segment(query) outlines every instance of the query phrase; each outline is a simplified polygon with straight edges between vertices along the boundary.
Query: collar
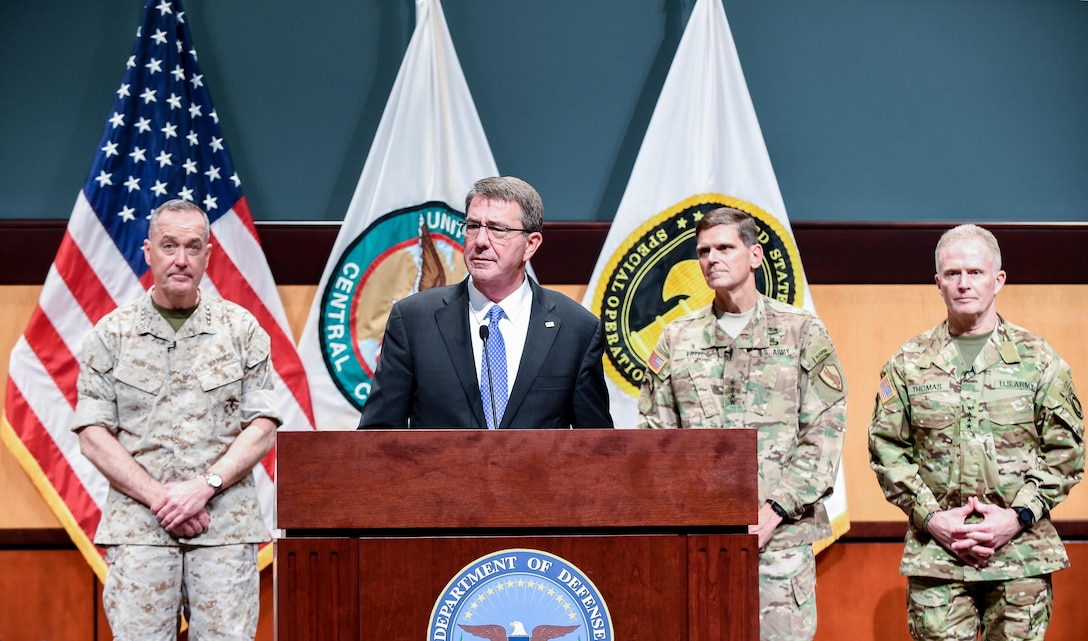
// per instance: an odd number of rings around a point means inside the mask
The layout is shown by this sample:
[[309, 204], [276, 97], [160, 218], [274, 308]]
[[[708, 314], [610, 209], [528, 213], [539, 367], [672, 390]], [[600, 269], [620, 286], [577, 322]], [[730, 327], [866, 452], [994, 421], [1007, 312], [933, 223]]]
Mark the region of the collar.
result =
[[[976, 360], [976, 370], [981, 371], [999, 362], [1008, 364], [1019, 363], [1021, 359], [1007, 322], [999, 314], [996, 324]], [[959, 352], [952, 341], [947, 319], [935, 328], [931, 335], [930, 344], [926, 347], [924, 355], [918, 362], [919, 367], [925, 368], [931, 365], [955, 376], [958, 367], [962, 365], [959, 356]]]
[[512, 323], [517, 324], [524, 314], [529, 313], [532, 297], [532, 289], [527, 275], [523, 282], [514, 292], [498, 303], [494, 303], [490, 300], [476, 288], [470, 277], [468, 283], [469, 312], [476, 325], [487, 324], [488, 320], [488, 315], [492, 306], [499, 304]]
[[171, 340], [206, 333], [214, 333], [214, 327], [212, 321], [212, 308], [200, 290], [197, 306], [189, 318], [176, 333], [159, 313], [155, 307], [151, 297], [152, 286], [138, 302], [138, 316], [136, 322], [136, 330], [138, 334], [149, 334], [164, 340]]
[[709, 339], [704, 348], [731, 347], [746, 349], [759, 349], [777, 345], [782, 331], [778, 326], [767, 323], [767, 298], [761, 294], [757, 299], [755, 307], [748, 323], [734, 339], [725, 332], [718, 323], [712, 302], [706, 310], [707, 321], [712, 324], [713, 331], [705, 333]]

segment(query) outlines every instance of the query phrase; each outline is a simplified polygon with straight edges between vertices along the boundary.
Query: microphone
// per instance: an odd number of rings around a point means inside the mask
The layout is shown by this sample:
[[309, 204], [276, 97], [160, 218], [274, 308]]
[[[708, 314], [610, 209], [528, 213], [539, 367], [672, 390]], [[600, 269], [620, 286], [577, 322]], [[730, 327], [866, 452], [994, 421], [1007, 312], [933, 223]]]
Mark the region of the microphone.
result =
[[490, 360], [488, 349], [489, 325], [481, 325], [479, 328], [479, 335], [483, 344], [484, 359], [487, 365], [487, 380], [491, 401], [492, 424], [496, 429], [498, 425], [495, 409], [495, 399]]
[[167, 352], [172, 352], [175, 350], [176, 346], [176, 341], [171, 341], [167, 346]]

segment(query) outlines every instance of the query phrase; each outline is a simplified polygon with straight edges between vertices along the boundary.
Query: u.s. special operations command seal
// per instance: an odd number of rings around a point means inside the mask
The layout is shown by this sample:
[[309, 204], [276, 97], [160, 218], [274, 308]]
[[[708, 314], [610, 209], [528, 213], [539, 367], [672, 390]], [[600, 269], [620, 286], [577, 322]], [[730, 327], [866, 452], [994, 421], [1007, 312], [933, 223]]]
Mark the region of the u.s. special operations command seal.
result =
[[436, 600], [429, 623], [427, 641], [474, 641], [481, 638], [490, 641], [547, 641], [553, 639], [576, 641], [613, 641], [613, 628], [611, 618], [603, 598], [592, 582], [576, 566], [561, 558], [540, 550], [526, 549], [507, 549], [479, 558], [463, 568], [447, 585]]
[[759, 292], [780, 301], [798, 305], [803, 303], [803, 281], [798, 253], [792, 237], [774, 217], [753, 204], [713, 192], [691, 197], [654, 216], [628, 236], [616, 249], [599, 278], [593, 301], [593, 311], [603, 320], [606, 340], [605, 372], [617, 386], [632, 396], [638, 395], [648, 358], [665, 326], [673, 320], [707, 305], [713, 300], [714, 293], [706, 284], [700, 269], [696, 252], [695, 226], [704, 214], [725, 205], [750, 214], [758, 226], [758, 240], [764, 249], [764, 261], [755, 274]]
[[461, 281], [467, 275], [463, 260], [464, 216], [441, 202], [430, 202], [386, 214], [366, 228], [342, 254], [322, 293], [319, 332], [323, 357], [331, 377], [346, 399], [361, 410], [369, 395], [386, 322], [393, 303], [415, 292]]

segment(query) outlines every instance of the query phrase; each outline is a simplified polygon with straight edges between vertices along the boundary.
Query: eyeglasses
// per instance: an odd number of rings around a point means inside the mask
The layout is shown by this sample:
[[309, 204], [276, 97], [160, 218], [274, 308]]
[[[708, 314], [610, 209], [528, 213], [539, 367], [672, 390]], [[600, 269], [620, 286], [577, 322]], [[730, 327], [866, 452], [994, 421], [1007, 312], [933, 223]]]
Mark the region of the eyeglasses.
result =
[[502, 225], [491, 223], [484, 224], [478, 221], [469, 219], [464, 222], [464, 230], [466, 238], [473, 238], [477, 236], [482, 229], [486, 229], [489, 237], [492, 241], [502, 242], [508, 240], [513, 233], [530, 233], [535, 230], [514, 228]]

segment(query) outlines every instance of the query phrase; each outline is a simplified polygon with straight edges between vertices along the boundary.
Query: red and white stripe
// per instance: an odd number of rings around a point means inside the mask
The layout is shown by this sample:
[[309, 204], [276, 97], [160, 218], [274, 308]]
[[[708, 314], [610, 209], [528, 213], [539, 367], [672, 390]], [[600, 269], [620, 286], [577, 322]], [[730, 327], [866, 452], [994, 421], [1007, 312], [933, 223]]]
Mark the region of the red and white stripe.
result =
[[[76, 403], [76, 383], [82, 341], [99, 319], [114, 308], [142, 296], [150, 282], [150, 271], [141, 280], [134, 275], [81, 192], [75, 205], [63, 241], [41, 291], [38, 304], [23, 335], [11, 352], [5, 409], [5, 439], [14, 434], [18, 443], [8, 443], [80, 548], [88, 553], [108, 490], [108, 482], [80, 452], [77, 436], [69, 430]], [[213, 252], [202, 285], [203, 291], [241, 304], [253, 313], [271, 338], [277, 393], [285, 429], [315, 429], [310, 394], [284, 309], [244, 198], [211, 225]], [[274, 528], [274, 451], [254, 470], [265, 523]], [[89, 559], [100, 575], [106, 570], [99, 556]]]

